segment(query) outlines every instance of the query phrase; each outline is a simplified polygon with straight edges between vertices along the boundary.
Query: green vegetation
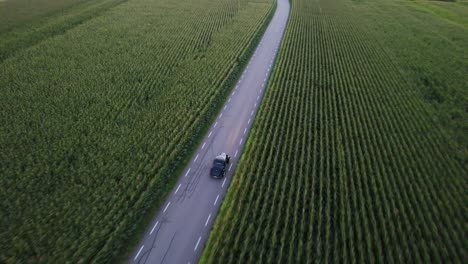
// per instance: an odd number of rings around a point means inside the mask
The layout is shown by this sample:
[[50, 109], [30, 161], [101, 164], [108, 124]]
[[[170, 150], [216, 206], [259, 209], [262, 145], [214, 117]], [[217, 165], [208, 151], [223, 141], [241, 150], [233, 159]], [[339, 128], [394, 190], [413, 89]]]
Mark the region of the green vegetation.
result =
[[468, 5], [461, 3], [452, 3], [432, 1], [428, 2], [429, 1], [417, 1], [412, 4], [419, 7], [423, 10], [441, 18], [443, 18], [453, 23], [461, 24], [461, 26], [468, 27], [468, 19], [467, 15], [468, 11]]
[[278, 59], [242, 156], [202, 256], [201, 262], [236, 263], [464, 263], [467, 258], [466, 228], [467, 174], [467, 121], [468, 41], [467, 28], [420, 10], [411, 3], [389, 1], [309, 0], [292, 0], [292, 10]]
[[[247, 56], [251, 53], [259, 38], [258, 32], [264, 27], [274, 7], [272, 0], [228, 0], [174, 1], [131, 0], [102, 10], [86, 19], [17, 50], [0, 63], [0, 207], [2, 214], [0, 221], [0, 263], [22, 263], [109, 262], [124, 251], [123, 247], [134, 236], [139, 224], [164, 195], [200, 136], [229, 92]], [[45, 20], [55, 25], [62, 25], [51, 18]], [[80, 5], [68, 12], [74, 13], [84, 7]]]
[[0, 32], [8, 31], [9, 30], [20, 25], [50, 14], [55, 13], [64, 12], [68, 8], [72, 6], [86, 2], [87, 0], [34, 0], [33, 5], [30, 0], [0, 0]]
[[[128, 0], [102, 0], [84, 1], [74, 5], [70, 8], [66, 8], [53, 12], [49, 15], [34, 17], [35, 12], [42, 10], [45, 12], [49, 7], [52, 11], [55, 5], [59, 5], [60, 1], [48, 0], [43, 0], [50, 5], [42, 3], [42, 0], [34, 4], [27, 3], [23, 0], [19, 0], [18, 3], [11, 6], [0, 7], [1, 12], [5, 13], [5, 17], [0, 18], [0, 22], [7, 24], [9, 23], [17, 26], [6, 30], [0, 31], [0, 62], [15, 55], [18, 51], [25, 49], [56, 35], [62, 34], [71, 29], [101, 14], [107, 10], [120, 4]], [[28, 22], [20, 23], [23, 12], [32, 16]], [[19, 13], [17, 9], [26, 10]], [[7, 20], [12, 18], [13, 22]], [[65, 0], [62, 4], [68, 3]], [[30, 7], [26, 9], [26, 4]]]

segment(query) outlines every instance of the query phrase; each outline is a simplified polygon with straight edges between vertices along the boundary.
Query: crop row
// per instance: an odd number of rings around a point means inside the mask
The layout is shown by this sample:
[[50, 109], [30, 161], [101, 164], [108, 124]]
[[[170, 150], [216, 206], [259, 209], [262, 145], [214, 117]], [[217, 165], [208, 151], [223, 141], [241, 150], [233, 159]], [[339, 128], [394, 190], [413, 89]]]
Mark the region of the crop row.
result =
[[359, 19], [360, 13], [351, 12], [353, 3], [345, 0], [322, 1], [298, 0], [292, 2], [291, 13], [279, 56], [244, 151], [202, 257], [205, 262], [236, 263], [348, 263], [410, 263], [449, 262], [462, 263], [466, 257], [465, 236], [466, 165], [461, 162], [441, 124], [435, 123], [428, 113], [429, 104], [420, 96], [385, 51], [381, 44]]
[[0, 64], [2, 95], [0, 99], [0, 205], [3, 213], [0, 219], [1, 263], [33, 262], [61, 263], [66, 261], [75, 262], [109, 262], [119, 254], [148, 212], [164, 195], [203, 129], [208, 123], [236, 78], [236, 72], [273, 6], [271, 1], [219, 1], [205, 0], [194, 3], [169, 0], [155, 2], [143, 0], [121, 4], [61, 35], [50, 38], [17, 54]]

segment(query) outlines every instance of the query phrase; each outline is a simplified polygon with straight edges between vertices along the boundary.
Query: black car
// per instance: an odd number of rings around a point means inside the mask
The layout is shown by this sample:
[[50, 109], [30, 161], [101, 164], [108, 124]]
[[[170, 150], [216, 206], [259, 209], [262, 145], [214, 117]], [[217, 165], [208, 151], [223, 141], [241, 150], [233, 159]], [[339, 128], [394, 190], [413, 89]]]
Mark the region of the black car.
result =
[[213, 162], [213, 166], [211, 169], [210, 173], [212, 177], [216, 178], [220, 178], [225, 177], [227, 164], [229, 164], [230, 158], [226, 153], [221, 153], [220, 155], [216, 156], [216, 157]]

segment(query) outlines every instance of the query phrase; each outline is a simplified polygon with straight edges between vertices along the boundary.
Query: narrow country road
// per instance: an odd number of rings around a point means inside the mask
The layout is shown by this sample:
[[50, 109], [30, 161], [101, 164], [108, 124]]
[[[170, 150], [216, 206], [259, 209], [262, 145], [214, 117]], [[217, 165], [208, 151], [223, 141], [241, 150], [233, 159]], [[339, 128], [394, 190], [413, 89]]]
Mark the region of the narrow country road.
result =
[[[278, 4], [274, 15], [260, 43], [226, 102], [198, 148], [177, 182], [142, 237], [140, 242], [129, 257], [128, 263], [152, 263], [156, 264], [165, 263], [175, 264], [180, 263], [196, 263], [204, 246], [218, 209], [223, 200], [248, 133], [261, 99], [275, 57], [286, 26], [290, 8], [288, 0], [277, 0]], [[209, 174], [214, 157], [221, 152], [226, 152], [231, 156], [231, 160], [226, 177], [222, 179], [214, 179]]]

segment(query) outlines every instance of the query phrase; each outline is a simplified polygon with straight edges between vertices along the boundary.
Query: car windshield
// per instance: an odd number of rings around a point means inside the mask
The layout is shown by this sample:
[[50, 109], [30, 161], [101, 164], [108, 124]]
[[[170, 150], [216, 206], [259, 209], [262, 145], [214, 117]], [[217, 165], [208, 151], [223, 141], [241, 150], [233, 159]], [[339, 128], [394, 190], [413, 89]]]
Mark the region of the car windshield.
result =
[[222, 166], [220, 167], [224, 166], [224, 161], [223, 160], [215, 159], [213, 164], [215, 165], [213, 166]]

